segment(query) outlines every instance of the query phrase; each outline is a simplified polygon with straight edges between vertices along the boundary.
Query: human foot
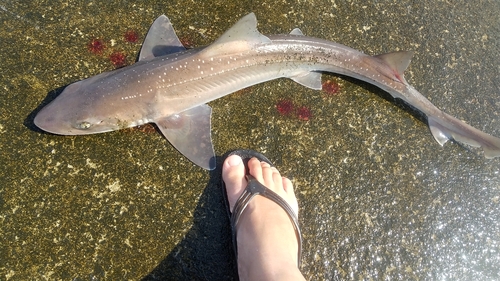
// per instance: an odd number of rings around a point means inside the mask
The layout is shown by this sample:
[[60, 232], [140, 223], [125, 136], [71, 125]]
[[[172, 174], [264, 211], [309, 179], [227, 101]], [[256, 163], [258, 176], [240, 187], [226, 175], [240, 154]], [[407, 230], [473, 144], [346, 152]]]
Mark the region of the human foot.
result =
[[[248, 159], [248, 173], [241, 157], [237, 155], [231, 155], [223, 163], [223, 178], [231, 213], [241, 214], [238, 221], [232, 220], [235, 224], [233, 231], [237, 233], [237, 255], [239, 276], [241, 280], [304, 280], [298, 268], [298, 261], [300, 242], [300, 232], [298, 228], [294, 231], [294, 221], [298, 212], [298, 206], [292, 184], [289, 179], [282, 177], [276, 168], [270, 166], [267, 159], [262, 156], [263, 163], [256, 158]], [[253, 192], [264, 193], [250, 199], [251, 195], [246, 193], [243, 196], [249, 204], [243, 210], [239, 210], [242, 204], [237, 202], [247, 186], [250, 178], [269, 188], [258, 187], [256, 182], [251, 184]], [[250, 157], [247, 150], [241, 153], [234, 152], [245, 157]], [[284, 209], [288, 209], [289, 215]], [[281, 204], [274, 201], [281, 201]]]

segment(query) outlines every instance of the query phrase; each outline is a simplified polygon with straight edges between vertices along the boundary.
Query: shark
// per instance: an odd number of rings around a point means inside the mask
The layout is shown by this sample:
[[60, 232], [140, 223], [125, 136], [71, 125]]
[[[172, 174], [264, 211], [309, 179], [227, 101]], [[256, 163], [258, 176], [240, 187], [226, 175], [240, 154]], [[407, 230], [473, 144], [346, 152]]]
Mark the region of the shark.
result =
[[149, 123], [154, 123], [169, 142], [182, 154], [195, 164], [210, 170], [215, 168], [215, 157], [211, 133], [211, 121], [212, 109], [207, 103], [244, 88], [278, 78], [288, 78], [306, 87], [318, 90], [322, 88], [321, 73], [328, 72], [348, 76], [374, 85], [421, 112], [425, 116], [434, 139], [442, 146], [450, 139], [474, 147], [481, 147], [486, 158], [500, 157], [500, 139], [483, 132], [441, 111], [407, 82], [403, 74], [410, 62], [413, 51], [400, 51], [372, 56], [334, 42], [306, 36], [297, 27], [288, 34], [266, 36], [257, 31], [257, 19], [253, 12], [242, 18], [213, 43], [205, 47], [186, 49], [179, 40], [169, 19], [164, 15], [159, 16], [151, 26], [145, 38], [136, 63], [70, 84], [57, 97], [38, 112], [34, 120], [35, 125], [46, 132], [62, 135], [81, 135], [107, 132]]

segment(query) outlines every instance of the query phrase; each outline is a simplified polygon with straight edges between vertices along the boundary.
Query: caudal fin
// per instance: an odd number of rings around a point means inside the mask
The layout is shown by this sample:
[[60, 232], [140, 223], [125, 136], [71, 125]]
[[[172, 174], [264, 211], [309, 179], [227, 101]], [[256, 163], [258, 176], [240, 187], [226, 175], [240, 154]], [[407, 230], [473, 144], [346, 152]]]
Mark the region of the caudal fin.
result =
[[443, 112], [442, 115], [438, 117], [434, 117], [428, 116], [428, 124], [433, 135], [437, 142], [443, 145], [450, 139], [475, 147], [481, 147], [484, 152], [484, 156], [489, 159], [500, 157], [500, 139], [485, 133]]

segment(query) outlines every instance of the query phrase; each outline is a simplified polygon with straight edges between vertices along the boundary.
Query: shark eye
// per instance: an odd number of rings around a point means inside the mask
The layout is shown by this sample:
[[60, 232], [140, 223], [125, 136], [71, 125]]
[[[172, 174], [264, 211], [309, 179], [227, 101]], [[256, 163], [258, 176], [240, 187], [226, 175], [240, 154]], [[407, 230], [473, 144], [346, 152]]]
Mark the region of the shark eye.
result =
[[92, 125], [91, 123], [86, 121], [84, 121], [77, 123], [75, 126], [75, 128], [83, 130], [85, 130], [89, 129]]

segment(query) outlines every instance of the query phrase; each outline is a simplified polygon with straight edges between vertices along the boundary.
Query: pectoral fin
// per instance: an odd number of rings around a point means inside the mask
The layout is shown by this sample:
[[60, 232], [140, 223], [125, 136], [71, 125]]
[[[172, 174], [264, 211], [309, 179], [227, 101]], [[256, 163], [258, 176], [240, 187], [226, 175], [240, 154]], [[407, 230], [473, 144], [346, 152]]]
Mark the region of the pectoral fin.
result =
[[155, 122], [162, 133], [168, 140], [178, 151], [195, 164], [200, 166], [205, 169], [212, 170], [215, 168], [215, 155], [211, 138], [211, 107], [205, 104], [165, 118], [160, 119]]

